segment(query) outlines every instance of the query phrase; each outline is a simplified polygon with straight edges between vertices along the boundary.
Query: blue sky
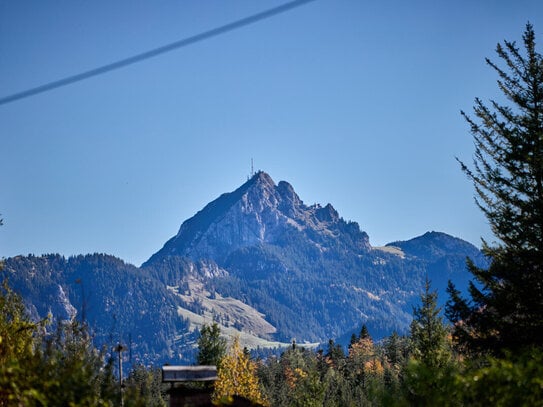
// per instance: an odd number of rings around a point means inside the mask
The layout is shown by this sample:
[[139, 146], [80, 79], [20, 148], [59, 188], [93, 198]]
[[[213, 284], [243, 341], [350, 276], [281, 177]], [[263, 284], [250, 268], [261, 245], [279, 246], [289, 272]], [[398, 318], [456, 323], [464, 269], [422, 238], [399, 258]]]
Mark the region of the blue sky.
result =
[[[252, 158], [256, 169], [267, 171], [275, 181], [288, 180], [306, 204], [331, 203], [345, 219], [358, 222], [374, 246], [411, 238], [430, 230], [442, 231], [479, 245], [481, 236], [492, 240], [486, 221], [473, 202], [473, 190], [454, 157], [470, 162], [473, 150], [471, 135], [459, 112], [470, 111], [475, 97], [500, 99], [495, 74], [483, 61], [486, 56], [496, 61], [495, 45], [505, 39], [520, 42], [527, 21], [533, 23], [537, 38], [543, 38], [543, 4], [540, 0], [496, 1], [382, 1], [319, 0], [258, 23], [89, 80], [0, 106], [0, 211], [5, 223], [0, 229], [0, 256], [52, 253], [67, 255], [104, 252], [139, 266], [177, 232], [180, 224], [222, 193], [232, 191], [247, 180]], [[270, 0], [118, 1], [0, 1], [0, 98], [17, 92], [119, 60], [231, 22], [284, 3]]]

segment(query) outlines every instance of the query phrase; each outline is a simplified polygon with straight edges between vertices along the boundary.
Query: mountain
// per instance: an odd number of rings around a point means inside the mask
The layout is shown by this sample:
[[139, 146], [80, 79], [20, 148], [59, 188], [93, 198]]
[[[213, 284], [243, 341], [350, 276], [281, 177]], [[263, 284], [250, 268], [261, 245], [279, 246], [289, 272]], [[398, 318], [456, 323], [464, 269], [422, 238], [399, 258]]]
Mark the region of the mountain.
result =
[[23, 296], [32, 316], [39, 318], [50, 312], [58, 319], [76, 316], [87, 320], [94, 328], [98, 342], [109, 344], [118, 342], [131, 343], [131, 353], [135, 359], [150, 362], [190, 359], [198, 327], [215, 319], [227, 334], [239, 333], [244, 344], [252, 348], [279, 346], [296, 338], [297, 342], [318, 343], [358, 331], [364, 323], [376, 339], [394, 331], [405, 332], [411, 320], [413, 304], [417, 303], [426, 277], [430, 277], [444, 303], [446, 280], [451, 279], [462, 288], [470, 277], [464, 263], [467, 256], [482, 266], [486, 260], [473, 245], [443, 233], [431, 232], [405, 242], [394, 242], [384, 247], [371, 247], [367, 234], [354, 222], [344, 220], [331, 204], [306, 206], [289, 183], [282, 181], [276, 184], [268, 174], [259, 171], [235, 191], [223, 194], [181, 225], [177, 234], [169, 240], [139, 268], [107, 255], [78, 256], [67, 259], [57, 255], [18, 257], [6, 260], [4, 273]]
[[[469, 277], [465, 267], [465, 256], [473, 257], [476, 262], [484, 264], [484, 259], [473, 245], [442, 233], [431, 233], [406, 242], [396, 242], [380, 249], [370, 246], [368, 235], [354, 222], [344, 221], [331, 204], [306, 206], [290, 184], [282, 180], [277, 185], [268, 174], [259, 172], [232, 193], [223, 194], [181, 225], [179, 232], [144, 264], [143, 268], [155, 268], [176, 258], [186, 258], [192, 261], [211, 260], [223, 273], [207, 279], [204, 284], [211, 293], [238, 299], [258, 310], [276, 330], [271, 338], [287, 341], [294, 337], [299, 340], [320, 341], [336, 337], [345, 332], [355, 330], [364, 322], [379, 337], [394, 330], [405, 331], [411, 319], [412, 305], [417, 302], [426, 276], [434, 279], [441, 290], [441, 298], [445, 300], [444, 288], [448, 278], [464, 281]], [[167, 280], [157, 274], [165, 283], [175, 285], [175, 281]]]
[[469, 258], [476, 264], [481, 265], [485, 265], [487, 261], [481, 251], [471, 244], [459, 238], [453, 237], [444, 233], [432, 231], [407, 241], [399, 241], [390, 243], [385, 246], [392, 248], [399, 248], [408, 259], [417, 259], [423, 261], [433, 288], [438, 290], [441, 293], [445, 293], [448, 281], [451, 280], [455, 282], [456, 287], [462, 291], [466, 291], [471, 274], [466, 273], [466, 259]]
[[277, 186], [269, 175], [263, 172], [258, 172], [249, 181], [233, 192], [224, 194], [209, 204], [201, 211], [181, 225], [178, 234], [167, 242], [162, 249], [151, 257], [147, 264], [151, 264], [158, 259], [170, 256], [182, 256], [197, 260], [203, 258], [212, 259], [222, 265], [231, 254], [239, 249], [267, 244], [282, 247], [294, 238], [303, 240], [306, 244], [314, 246], [322, 252], [338, 244], [344, 245], [346, 250], [363, 253], [371, 249], [367, 234], [360, 231], [358, 225], [353, 222], [347, 223], [340, 218], [336, 210], [329, 204], [324, 207], [317, 205], [309, 207], [304, 204], [289, 183], [281, 181]]

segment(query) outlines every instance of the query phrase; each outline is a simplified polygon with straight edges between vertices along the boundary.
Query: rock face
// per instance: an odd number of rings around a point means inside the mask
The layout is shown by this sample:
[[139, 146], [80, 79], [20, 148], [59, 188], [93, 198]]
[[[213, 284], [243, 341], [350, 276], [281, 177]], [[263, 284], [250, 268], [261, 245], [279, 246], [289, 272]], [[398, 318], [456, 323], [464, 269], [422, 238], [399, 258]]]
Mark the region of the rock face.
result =
[[168, 241], [161, 250], [151, 257], [149, 263], [166, 256], [181, 256], [190, 258], [195, 261], [204, 258], [212, 259], [220, 264], [224, 263], [229, 254], [241, 248], [264, 244], [282, 245], [287, 235], [291, 234], [300, 235], [311, 244], [323, 250], [339, 245], [345, 234], [349, 234], [349, 249], [362, 253], [371, 249], [367, 234], [360, 231], [356, 223], [348, 223], [341, 219], [335, 209], [329, 204], [324, 207], [318, 205], [306, 206], [289, 183], [282, 181], [277, 185], [266, 172], [258, 172], [249, 181], [233, 192], [224, 194], [209, 204], [202, 210], [182, 224], [177, 235]]

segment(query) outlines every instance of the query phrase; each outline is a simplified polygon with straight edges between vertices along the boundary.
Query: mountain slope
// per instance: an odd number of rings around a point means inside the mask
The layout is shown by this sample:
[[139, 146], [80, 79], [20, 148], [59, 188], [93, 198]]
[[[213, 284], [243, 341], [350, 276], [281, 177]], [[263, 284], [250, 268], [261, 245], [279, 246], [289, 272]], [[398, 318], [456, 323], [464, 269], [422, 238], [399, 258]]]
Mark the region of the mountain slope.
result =
[[417, 303], [426, 277], [430, 277], [442, 303], [447, 299], [444, 290], [449, 278], [460, 287], [466, 286], [469, 275], [464, 264], [467, 256], [482, 266], [486, 260], [473, 245], [443, 233], [431, 232], [407, 241], [393, 243], [381, 248], [370, 247], [368, 235], [355, 222], [345, 221], [331, 205], [305, 205], [291, 185], [284, 181], [276, 184], [268, 174], [260, 171], [235, 191], [221, 195], [181, 225], [177, 233], [139, 269], [111, 256], [97, 254], [67, 258], [57, 255], [17, 257], [6, 260], [4, 273], [21, 294], [34, 318], [43, 317], [50, 311], [56, 319], [75, 317], [89, 321], [98, 342], [109, 346], [119, 341], [129, 344], [134, 360], [146, 363], [160, 363], [191, 359], [198, 328], [204, 323], [219, 322], [225, 332], [242, 332], [241, 337], [247, 346], [277, 346], [294, 338], [299, 342], [322, 342], [358, 331], [365, 323], [375, 339], [395, 331], [406, 332], [412, 319], [412, 306]]
[[[432, 283], [432, 287], [444, 294], [449, 280], [454, 281], [457, 288], [462, 291], [466, 291], [468, 286], [468, 282], [471, 276], [466, 270], [466, 262], [467, 258], [471, 259], [474, 263], [480, 266], [487, 266], [488, 261], [484, 256], [481, 251], [471, 244], [461, 239], [439, 232], [428, 232], [420, 236], [406, 241], [399, 241], [387, 244], [387, 247], [395, 247], [400, 249], [408, 259], [411, 258], [423, 261], [427, 270], [428, 276]], [[446, 297], [442, 294], [440, 299], [440, 303], [444, 304]]]
[[406, 331], [411, 318], [412, 304], [416, 302], [426, 276], [431, 275], [442, 290], [450, 276], [467, 279], [464, 258], [478, 251], [474, 246], [460, 240], [453, 245], [449, 240], [454, 238], [444, 234], [430, 235], [434, 238], [395, 243], [399, 250], [389, 246], [378, 250], [371, 247], [366, 233], [361, 231], [357, 223], [344, 221], [330, 204], [307, 206], [298, 196], [291, 185], [282, 181], [276, 185], [268, 174], [260, 171], [234, 192], [223, 194], [181, 225], [179, 232], [145, 263], [144, 267], [154, 268], [168, 259], [185, 257], [195, 261], [211, 259], [226, 272], [206, 280], [206, 287], [220, 295], [240, 299], [264, 314], [266, 318], [277, 330], [274, 338], [286, 341], [295, 336], [299, 340], [317, 341], [340, 335], [345, 331], [354, 330], [362, 323], [366, 323], [377, 336], [387, 334], [393, 330]]
[[188, 323], [177, 315], [178, 302], [173, 294], [167, 291], [165, 286], [139, 269], [112, 256], [98, 254], [66, 258], [59, 255], [34, 256], [9, 258], [5, 260], [3, 273], [9, 280], [14, 289], [22, 295], [33, 318], [38, 319], [50, 315], [53, 322], [76, 317], [89, 325], [98, 345], [112, 346], [119, 342], [127, 344], [131, 342], [131, 353], [136, 361], [144, 362], [169, 359], [175, 352], [172, 342], [178, 332], [186, 330]]

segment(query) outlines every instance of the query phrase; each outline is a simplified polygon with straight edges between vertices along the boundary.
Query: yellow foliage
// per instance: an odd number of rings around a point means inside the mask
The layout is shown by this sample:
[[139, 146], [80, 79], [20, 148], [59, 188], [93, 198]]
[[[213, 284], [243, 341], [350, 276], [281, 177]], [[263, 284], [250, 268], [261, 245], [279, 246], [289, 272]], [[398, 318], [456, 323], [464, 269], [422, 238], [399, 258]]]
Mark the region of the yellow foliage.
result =
[[364, 370], [366, 373], [370, 373], [375, 375], [379, 375], [379, 376], [384, 374], [384, 368], [380, 360], [378, 359], [371, 359], [364, 364]]
[[244, 353], [239, 344], [239, 338], [236, 337], [227, 355], [224, 356], [218, 367], [218, 379], [215, 384], [215, 388], [213, 396], [214, 400], [220, 400], [235, 395], [243, 397], [253, 402], [263, 405], [269, 405], [261, 394], [259, 381], [256, 374], [257, 366], [255, 362], [250, 359], [248, 355]]
[[369, 338], [361, 338], [356, 342], [351, 345], [349, 351], [349, 358], [357, 358], [367, 356], [371, 356], [375, 353], [373, 341]]
[[304, 370], [300, 368], [295, 368], [293, 371], [288, 365], [285, 369], [284, 374], [285, 376], [285, 380], [287, 384], [291, 389], [295, 388], [298, 381], [307, 377], [309, 375]]

